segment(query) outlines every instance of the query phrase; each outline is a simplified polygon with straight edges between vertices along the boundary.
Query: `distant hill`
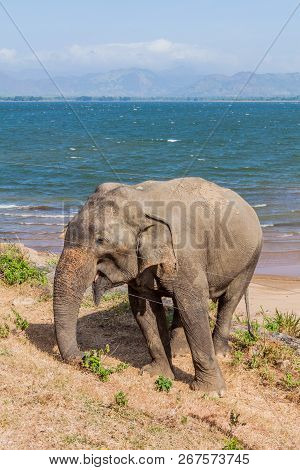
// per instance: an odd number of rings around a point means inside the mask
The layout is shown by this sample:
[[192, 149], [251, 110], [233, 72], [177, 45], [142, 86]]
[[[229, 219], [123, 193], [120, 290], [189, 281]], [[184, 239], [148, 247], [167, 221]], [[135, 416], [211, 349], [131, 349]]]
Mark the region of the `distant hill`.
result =
[[[260, 97], [264, 98], [279, 97], [291, 97], [300, 95], [300, 73], [272, 74], [254, 74], [248, 84], [247, 82], [252, 74], [249, 72], [241, 72], [231, 76], [219, 75], [208, 75], [199, 77], [191, 86], [182, 90], [182, 96], [207, 97], [232, 97], [240, 94], [241, 98]], [[245, 87], [246, 82], [247, 86]]]
[[[182, 98], [191, 97], [207, 99], [212, 98], [231, 98], [239, 95], [240, 98], [273, 98], [277, 97], [288, 98], [300, 96], [300, 73], [273, 74], [255, 74], [245, 88], [244, 87], [250, 76], [250, 72], [242, 72], [229, 76], [217, 74], [205, 75], [199, 75], [182, 71], [167, 71], [159, 73], [144, 69], [131, 68], [89, 74], [82, 76], [54, 77], [54, 81], [65, 96], [70, 97], [85, 96], [135, 97], [139, 98], [156, 97], [175, 97]], [[4, 97], [17, 95], [54, 97], [60, 94], [49, 78], [22, 78], [22, 73], [17, 79], [0, 72], [0, 96]]]

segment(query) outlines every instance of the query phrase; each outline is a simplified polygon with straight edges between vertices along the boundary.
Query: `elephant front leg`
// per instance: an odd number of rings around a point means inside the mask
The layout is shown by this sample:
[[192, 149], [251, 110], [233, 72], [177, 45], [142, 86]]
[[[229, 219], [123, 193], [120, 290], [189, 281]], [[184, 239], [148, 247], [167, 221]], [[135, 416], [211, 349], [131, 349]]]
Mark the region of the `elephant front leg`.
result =
[[129, 299], [132, 311], [145, 339], [152, 359], [151, 363], [143, 367], [142, 371], [150, 373], [150, 375], [162, 375], [170, 378], [174, 378], [171, 361], [171, 355], [169, 335], [167, 327], [165, 312], [163, 305], [159, 303], [146, 299], [130, 286], [128, 286], [128, 291]]
[[177, 289], [176, 294], [176, 300], [180, 317], [185, 331], [186, 337], [190, 347], [195, 371], [195, 377], [190, 387], [194, 390], [199, 390], [206, 394], [213, 396], [223, 396], [226, 388], [224, 379], [216, 358], [214, 348], [209, 322], [208, 309], [208, 297], [203, 294], [203, 289], [199, 288], [198, 292], [202, 292], [197, 298], [189, 293], [190, 289], [185, 290]]

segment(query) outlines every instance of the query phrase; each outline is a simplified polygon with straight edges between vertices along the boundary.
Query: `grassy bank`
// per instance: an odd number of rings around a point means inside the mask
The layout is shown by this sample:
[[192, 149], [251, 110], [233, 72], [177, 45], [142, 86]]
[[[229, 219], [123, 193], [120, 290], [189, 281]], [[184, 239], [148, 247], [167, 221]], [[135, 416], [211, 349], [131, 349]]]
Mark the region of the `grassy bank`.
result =
[[[299, 358], [294, 349], [279, 341], [273, 334], [286, 334], [285, 328], [289, 328], [289, 333], [297, 336], [297, 321], [286, 316], [259, 314], [259, 321], [254, 323], [254, 339], [248, 335], [242, 318], [235, 318], [231, 357], [220, 362], [229, 389], [223, 399], [209, 399], [189, 389], [193, 371], [190, 355], [178, 357], [174, 360], [176, 379], [171, 385], [164, 381], [140, 374], [140, 368], [150, 360], [143, 338], [130, 312], [127, 295], [123, 293], [111, 293], [104, 296], [99, 307], [95, 308], [89, 295], [82, 304], [78, 327], [78, 339], [82, 350], [89, 351], [85, 366], [75, 367], [61, 362], [55, 342], [52, 317], [51, 276], [56, 262], [45, 259], [38, 269], [45, 277], [45, 281], [30, 278], [21, 283], [9, 284], [2, 275], [0, 285], [0, 447], [4, 449], [195, 449], [236, 449], [241, 448], [292, 449], [299, 448]], [[32, 267], [32, 262], [25, 255], [24, 260]], [[103, 369], [110, 371], [103, 380]]]

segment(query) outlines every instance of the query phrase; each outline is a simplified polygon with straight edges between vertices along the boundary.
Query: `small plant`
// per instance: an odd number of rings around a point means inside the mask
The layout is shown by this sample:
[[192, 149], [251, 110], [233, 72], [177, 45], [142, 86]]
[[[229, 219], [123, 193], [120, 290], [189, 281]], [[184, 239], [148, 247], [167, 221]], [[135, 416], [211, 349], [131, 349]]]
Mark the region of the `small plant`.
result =
[[52, 293], [45, 290], [46, 291], [44, 291], [40, 294], [38, 298], [38, 302], [47, 302], [52, 299]]
[[46, 261], [48, 267], [51, 268], [56, 266], [58, 262], [58, 256], [56, 255], [52, 255], [47, 261], [47, 263]]
[[115, 372], [120, 372], [128, 368], [129, 366], [129, 364], [125, 362], [120, 362], [115, 368]]
[[115, 367], [107, 367], [103, 365], [103, 359], [109, 354], [110, 350], [108, 343], [103, 351], [103, 349], [93, 350], [89, 352], [86, 352], [82, 360], [83, 367], [87, 368], [92, 372], [98, 375], [99, 379], [104, 382], [108, 381], [110, 375], [116, 372], [120, 372], [128, 367], [128, 363], [120, 363]]
[[92, 308], [94, 306], [94, 302], [92, 296], [90, 295], [88, 295], [84, 297], [82, 301], [81, 306], [83, 308]]
[[174, 314], [174, 308], [170, 306], [167, 306], [166, 309], [166, 319], [169, 330], [170, 329], [172, 325]]
[[233, 352], [233, 356], [231, 362], [232, 365], [238, 365], [242, 363], [244, 355], [243, 351], [239, 350], [234, 350]]
[[128, 398], [126, 394], [122, 391], [118, 391], [115, 395], [115, 401], [118, 406], [123, 407], [127, 406], [128, 402]]
[[269, 384], [273, 384], [274, 382], [274, 375], [270, 370], [268, 366], [264, 366], [260, 371], [260, 376], [262, 380], [263, 383]]
[[93, 350], [90, 352], [86, 352], [83, 358], [83, 366], [90, 370], [92, 372], [99, 376], [99, 379], [104, 382], [108, 381], [108, 378], [113, 372], [112, 368], [107, 367], [103, 366], [103, 357], [108, 354], [110, 350], [108, 345], [106, 345], [105, 349]]
[[236, 330], [234, 334], [233, 338], [236, 344], [237, 349], [244, 350], [248, 349], [251, 346], [257, 342], [259, 338], [257, 330], [254, 329], [254, 332], [252, 336], [249, 332], [250, 331], [244, 330]]
[[229, 420], [229, 425], [230, 431], [229, 429], [230, 435], [233, 435], [233, 430], [238, 426], [243, 426], [247, 423], [241, 423], [240, 420], [240, 413], [238, 413], [233, 410], [230, 411]]
[[8, 337], [10, 332], [10, 329], [7, 323], [3, 324], [0, 324], [0, 338], [4, 338], [3, 339]]
[[298, 317], [292, 312], [291, 313], [287, 312], [283, 313], [276, 309], [275, 312], [276, 312], [274, 317], [265, 317], [265, 328], [270, 331], [274, 332], [285, 333], [288, 335], [293, 336], [300, 339], [300, 318]]
[[27, 281], [31, 281], [40, 284], [46, 284], [47, 280], [45, 273], [29, 263], [24, 257], [22, 253], [18, 248], [13, 245], [9, 245], [5, 250], [0, 253], [0, 275], [3, 279], [6, 284], [11, 285], [17, 284], [21, 284]]
[[225, 441], [224, 445], [223, 450], [243, 450], [243, 447], [241, 443], [238, 439], [238, 438], [233, 435], [234, 429], [241, 425], [243, 426], [247, 423], [241, 423], [240, 420], [240, 413], [238, 413], [233, 410], [230, 411], [229, 420], [229, 435], [230, 437]]
[[261, 366], [262, 362], [261, 351], [259, 350], [255, 351], [254, 351], [252, 355], [248, 361], [247, 360], [247, 365], [249, 369], [257, 369]]
[[0, 356], [9, 356], [12, 354], [6, 349], [0, 349]]
[[172, 380], [168, 378], [161, 375], [160, 375], [155, 382], [156, 390], [161, 391], [169, 392], [173, 384]]
[[289, 372], [285, 374], [281, 381], [281, 385], [288, 390], [291, 390], [296, 388], [300, 386], [300, 380], [294, 379], [293, 375]]
[[187, 424], [188, 420], [188, 417], [186, 416], [182, 416], [181, 419], [181, 424], [185, 424], [183, 425]]
[[229, 438], [225, 441], [224, 446], [222, 450], [243, 450], [243, 447], [240, 441], [235, 437], [230, 437], [232, 438]]
[[218, 303], [211, 300], [209, 303], [209, 322], [211, 330], [213, 330], [216, 322], [216, 318], [217, 314]]
[[16, 329], [19, 330], [23, 331], [27, 329], [29, 325], [28, 321], [24, 318], [14, 309], [12, 309], [13, 312], [15, 316], [15, 318], [14, 322], [16, 326]]

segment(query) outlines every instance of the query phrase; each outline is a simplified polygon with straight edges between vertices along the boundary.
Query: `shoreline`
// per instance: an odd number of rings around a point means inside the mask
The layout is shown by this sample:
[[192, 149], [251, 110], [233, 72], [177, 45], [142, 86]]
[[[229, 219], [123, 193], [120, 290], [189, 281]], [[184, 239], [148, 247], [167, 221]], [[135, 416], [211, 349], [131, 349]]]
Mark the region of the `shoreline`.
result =
[[[258, 279], [266, 278], [279, 280], [278, 281], [287, 279], [292, 280], [300, 280], [300, 244], [297, 239], [294, 243], [296, 245], [293, 250], [286, 250], [282, 249], [282, 245], [274, 240], [274, 244], [278, 245], [278, 251], [273, 251], [268, 249], [268, 242], [265, 241], [254, 275]], [[63, 248], [63, 241], [62, 232], [55, 237], [35, 239], [22, 238], [18, 237], [14, 238], [9, 237], [0, 239], [0, 244], [5, 243], [19, 244], [29, 250], [32, 250], [42, 256], [49, 254], [59, 256]]]
[[89, 100], [81, 100], [79, 95], [72, 97], [67, 97], [64, 99], [59, 99], [48, 97], [30, 100], [20, 99], [19, 100], [0, 98], [0, 103], [63, 103], [67, 102], [76, 103], [109, 103], [113, 102], [118, 103], [181, 103], [230, 103], [293, 103], [300, 104], [300, 99], [277, 99], [279, 98], [271, 99], [252, 99], [250, 98], [246, 99], [224, 98], [226, 99], [216, 98], [217, 99], [191, 97], [181, 98], [167, 98], [159, 97], [151, 99], [152, 98], [124, 97], [130, 99], [122, 99], [122, 97], [104, 97], [102, 100], [101, 97], [93, 97]]
[[[275, 314], [277, 309], [282, 312], [290, 312], [300, 316], [300, 275], [295, 275], [267, 274], [255, 273], [250, 283], [249, 290], [250, 311], [252, 319], [260, 318], [264, 315], [271, 316]], [[16, 243], [32, 263], [42, 268], [46, 266], [49, 260], [54, 255], [47, 251], [39, 251], [28, 247], [21, 243]], [[245, 301], [243, 297], [235, 311], [235, 315], [243, 315], [246, 319], [245, 305]], [[0, 242], [0, 247], [4, 245]], [[54, 272], [54, 266], [52, 271]]]

